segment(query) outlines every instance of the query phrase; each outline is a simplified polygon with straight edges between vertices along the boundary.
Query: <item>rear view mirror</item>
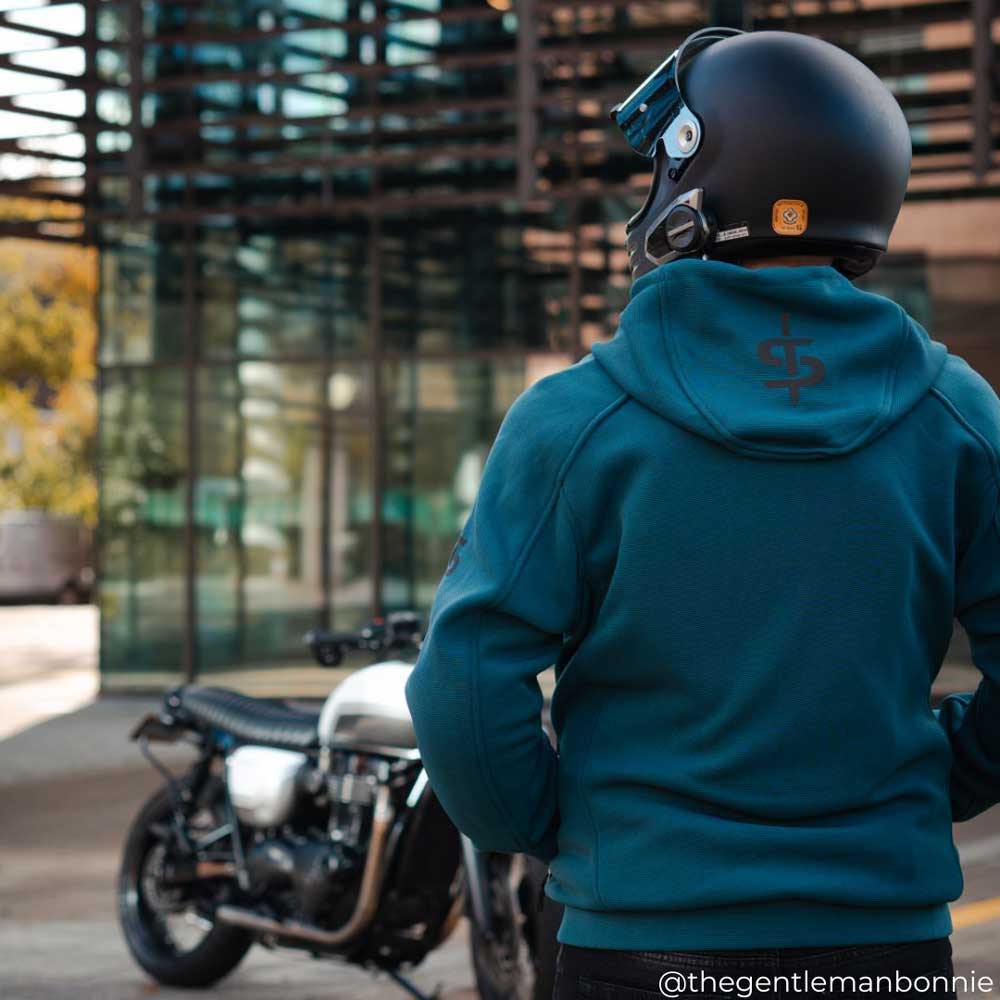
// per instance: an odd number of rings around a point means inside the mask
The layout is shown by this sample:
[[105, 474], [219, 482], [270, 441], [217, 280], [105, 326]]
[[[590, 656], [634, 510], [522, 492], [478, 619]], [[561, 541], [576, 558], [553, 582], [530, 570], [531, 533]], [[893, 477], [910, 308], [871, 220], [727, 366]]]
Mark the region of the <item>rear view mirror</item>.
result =
[[334, 634], [315, 631], [310, 631], [305, 637], [305, 641], [318, 665], [327, 668], [338, 667], [342, 663], [344, 656], [344, 648], [342, 639]]

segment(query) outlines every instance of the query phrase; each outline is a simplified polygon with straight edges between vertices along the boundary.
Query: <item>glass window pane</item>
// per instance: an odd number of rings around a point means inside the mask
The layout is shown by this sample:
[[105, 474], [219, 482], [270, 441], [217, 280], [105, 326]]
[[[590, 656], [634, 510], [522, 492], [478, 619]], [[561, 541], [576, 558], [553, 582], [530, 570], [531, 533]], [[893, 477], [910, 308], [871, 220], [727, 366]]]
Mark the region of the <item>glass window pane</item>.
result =
[[185, 582], [184, 510], [186, 473], [186, 407], [184, 374], [175, 368], [151, 371], [123, 371], [104, 374], [100, 431], [100, 551], [101, 670], [110, 685], [175, 681], [182, 677], [184, 656]]
[[195, 507], [197, 534], [199, 663], [202, 671], [253, 662], [279, 661], [289, 655], [303, 660], [302, 634], [321, 623], [322, 594], [320, 525], [321, 445], [320, 380], [315, 372], [266, 362], [246, 362], [236, 367], [212, 368], [198, 373], [199, 460]]
[[385, 488], [383, 499], [384, 574], [382, 599], [387, 610], [410, 608], [428, 610], [458, 534], [472, 508], [486, 458], [502, 420], [513, 401], [528, 384], [569, 364], [570, 356], [548, 354], [501, 361], [405, 361], [386, 363], [384, 370], [384, 399], [386, 429]]
[[203, 228], [199, 242], [196, 295], [200, 349], [208, 356], [311, 356], [329, 352], [356, 353], [364, 350], [368, 335], [367, 223], [338, 221], [318, 233], [314, 223], [300, 235], [286, 222], [274, 227], [273, 232], [256, 232], [241, 239], [240, 233], [229, 228]]
[[[371, 609], [370, 452], [367, 380], [362, 366], [337, 367], [324, 387], [325, 373], [316, 367], [249, 360], [234, 366], [211, 367], [198, 373], [199, 456], [196, 501], [198, 588], [198, 643], [200, 668], [205, 672], [254, 666], [289, 667], [311, 662], [301, 639], [308, 629], [342, 621], [354, 627]], [[329, 557], [324, 565], [324, 536], [329, 542]], [[332, 596], [334, 615], [326, 613]]]
[[175, 227], [149, 225], [131, 228], [104, 226], [101, 253], [101, 360], [103, 364], [181, 359], [184, 350], [183, 245], [180, 231]]
[[582, 203], [580, 209], [580, 223], [578, 265], [580, 269], [580, 332], [582, 351], [589, 351], [595, 342], [609, 339], [617, 331], [620, 315], [628, 303], [632, 284], [625, 247], [625, 224], [636, 208], [629, 200], [619, 197], [608, 197]]
[[334, 628], [350, 630], [369, 617], [372, 611], [374, 586], [373, 519], [372, 485], [374, 480], [374, 459], [371, 426], [371, 384], [368, 365], [352, 364], [337, 364], [329, 375], [327, 390], [331, 427], [330, 479], [328, 496], [330, 580], [332, 606], [330, 620]]
[[381, 242], [384, 344], [389, 349], [437, 352], [508, 347], [542, 351], [570, 349], [572, 338], [569, 286], [572, 261], [572, 237], [565, 205], [546, 213], [523, 218], [492, 209], [445, 211], [404, 220], [385, 220]]

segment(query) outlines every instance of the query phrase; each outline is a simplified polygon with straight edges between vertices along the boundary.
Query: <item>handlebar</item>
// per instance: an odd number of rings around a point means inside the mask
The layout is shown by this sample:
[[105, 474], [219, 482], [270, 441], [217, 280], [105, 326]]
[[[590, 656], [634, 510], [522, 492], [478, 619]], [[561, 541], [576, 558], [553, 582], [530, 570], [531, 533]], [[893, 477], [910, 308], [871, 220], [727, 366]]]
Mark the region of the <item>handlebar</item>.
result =
[[421, 623], [417, 613], [410, 611], [392, 612], [384, 618], [374, 618], [358, 632], [331, 632], [320, 630], [311, 630], [303, 637], [317, 663], [324, 667], [337, 667], [342, 661], [347, 650], [364, 650], [375, 652], [396, 648], [413, 647], [419, 649], [421, 638]]

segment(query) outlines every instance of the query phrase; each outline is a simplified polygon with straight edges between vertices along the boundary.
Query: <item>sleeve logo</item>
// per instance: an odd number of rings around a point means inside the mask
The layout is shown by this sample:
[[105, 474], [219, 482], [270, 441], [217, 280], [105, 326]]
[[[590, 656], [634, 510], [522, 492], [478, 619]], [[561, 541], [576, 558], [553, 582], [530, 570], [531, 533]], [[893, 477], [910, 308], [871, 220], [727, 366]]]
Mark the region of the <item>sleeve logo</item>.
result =
[[456, 569], [460, 561], [459, 549], [467, 544], [468, 540], [464, 535], [460, 535], [452, 550], [447, 567], [445, 572], [445, 576], [450, 576]]

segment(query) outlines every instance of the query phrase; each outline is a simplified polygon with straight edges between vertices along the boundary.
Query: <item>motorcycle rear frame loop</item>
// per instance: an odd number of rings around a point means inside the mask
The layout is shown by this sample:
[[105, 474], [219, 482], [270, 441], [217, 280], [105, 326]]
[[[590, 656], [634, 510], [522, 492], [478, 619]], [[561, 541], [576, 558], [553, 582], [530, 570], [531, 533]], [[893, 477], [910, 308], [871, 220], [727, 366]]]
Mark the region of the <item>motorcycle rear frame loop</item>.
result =
[[[151, 741], [175, 743], [187, 734], [177, 732], [167, 735], [164, 729], [159, 731], [149, 722], [159, 723], [163, 717], [147, 716], [131, 734], [131, 739], [138, 743], [142, 755], [163, 778], [170, 795], [172, 807], [173, 831], [178, 845], [187, 853], [194, 854], [196, 850], [187, 833], [184, 808], [198, 798], [211, 771], [212, 760], [216, 752], [201, 739], [188, 737], [187, 741], [199, 747], [199, 758], [182, 777], [175, 774], [155, 755], [150, 746]], [[234, 827], [233, 833], [234, 839], [238, 838], [238, 829]], [[227, 788], [224, 798], [228, 804], [229, 797]]]

